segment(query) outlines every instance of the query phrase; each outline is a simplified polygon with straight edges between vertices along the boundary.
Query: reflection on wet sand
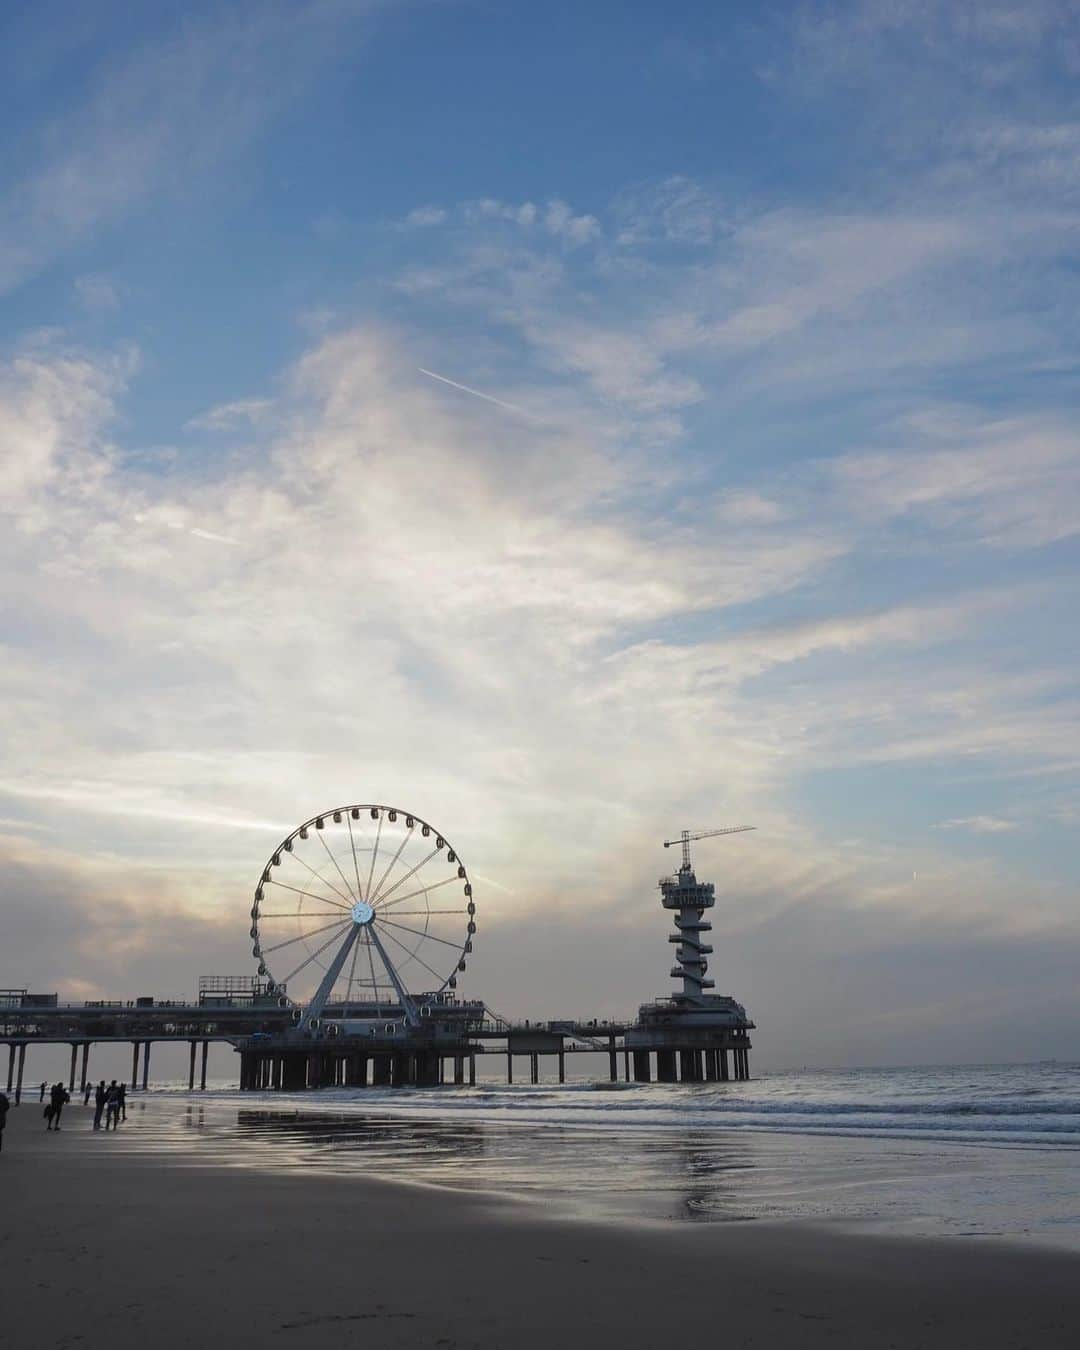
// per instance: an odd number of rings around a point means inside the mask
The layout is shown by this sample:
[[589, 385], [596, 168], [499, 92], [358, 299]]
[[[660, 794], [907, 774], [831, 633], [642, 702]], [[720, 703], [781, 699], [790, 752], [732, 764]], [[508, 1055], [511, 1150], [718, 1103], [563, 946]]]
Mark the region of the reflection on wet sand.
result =
[[209, 1126], [203, 1106], [190, 1106], [184, 1122], [221, 1149], [235, 1150], [234, 1164], [285, 1171], [317, 1165], [320, 1170], [498, 1192], [543, 1194], [579, 1211], [718, 1221], [751, 1217], [740, 1202], [738, 1183], [755, 1167], [753, 1140], [715, 1138], [695, 1144], [657, 1132], [614, 1141], [606, 1132], [577, 1129], [346, 1114], [245, 1108], [235, 1112], [235, 1134], [230, 1148], [228, 1121]]

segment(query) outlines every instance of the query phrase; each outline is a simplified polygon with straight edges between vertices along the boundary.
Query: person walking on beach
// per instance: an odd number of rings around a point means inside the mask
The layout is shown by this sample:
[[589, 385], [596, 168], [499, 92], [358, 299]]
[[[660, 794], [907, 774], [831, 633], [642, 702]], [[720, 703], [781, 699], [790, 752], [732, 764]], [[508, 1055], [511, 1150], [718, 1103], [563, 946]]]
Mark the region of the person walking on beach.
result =
[[43, 1081], [40, 1085], [39, 1092], [39, 1102], [44, 1102], [46, 1088], [47, 1084]]
[[70, 1096], [61, 1082], [57, 1082], [50, 1090], [50, 1097], [51, 1115], [47, 1116], [48, 1124], [47, 1128], [59, 1131], [61, 1127], [60, 1122], [63, 1106], [70, 1101]]
[[126, 1122], [126, 1084], [122, 1083], [118, 1085], [118, 1102], [119, 1118]]
[[104, 1080], [101, 1079], [95, 1090], [95, 1111], [93, 1123], [93, 1129], [97, 1130], [101, 1128], [102, 1117], [106, 1107], [107, 1093], [106, 1085]]
[[3, 1142], [3, 1136], [10, 1104], [6, 1094], [0, 1089], [0, 1152], [2, 1152]]
[[110, 1126], [115, 1130], [118, 1124], [120, 1107], [120, 1091], [114, 1079], [110, 1085], [106, 1097], [105, 1120], [105, 1129], [109, 1130]]
[[88, 1104], [91, 1093], [93, 1090], [93, 1086], [91, 1081], [87, 1080], [84, 1085], [83, 1089], [84, 1093], [84, 1107]]

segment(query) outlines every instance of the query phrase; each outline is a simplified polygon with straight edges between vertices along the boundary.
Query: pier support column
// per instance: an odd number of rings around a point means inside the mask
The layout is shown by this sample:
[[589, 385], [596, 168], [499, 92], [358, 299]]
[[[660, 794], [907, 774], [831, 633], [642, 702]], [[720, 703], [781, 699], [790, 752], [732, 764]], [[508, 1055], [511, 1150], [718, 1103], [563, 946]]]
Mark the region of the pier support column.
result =
[[436, 1051], [429, 1050], [416, 1053], [414, 1057], [414, 1081], [419, 1086], [438, 1086], [440, 1079], [441, 1057]]
[[135, 1041], [133, 1045], [132, 1073], [130, 1086], [132, 1091], [137, 1090], [138, 1078], [139, 1042]]
[[71, 1046], [69, 1085], [68, 1089], [70, 1094], [74, 1092], [78, 1046], [73, 1042]]
[[89, 1040], [82, 1043], [82, 1052], [80, 1076], [80, 1091], [85, 1092], [88, 1076], [88, 1058], [90, 1046]]
[[513, 1060], [512, 1053], [507, 1049], [507, 1084], [513, 1084]]
[[539, 1057], [536, 1051], [530, 1053], [530, 1080], [533, 1085], [538, 1084], [539, 1080]]
[[700, 1050], [695, 1049], [679, 1051], [680, 1067], [680, 1077], [682, 1082], [698, 1082], [702, 1079]]
[[9, 1049], [9, 1062], [7, 1076], [6, 1091], [10, 1093], [13, 1085], [15, 1061], [16, 1053], [16, 1046], [14, 1042], [10, 1042], [8, 1047]]
[[675, 1051], [668, 1049], [657, 1050], [657, 1082], [673, 1083], [677, 1081]]
[[202, 1041], [200, 1087], [203, 1091], [206, 1087], [207, 1071], [208, 1041]]
[[390, 1055], [385, 1054], [373, 1056], [373, 1066], [372, 1081], [374, 1086], [385, 1086], [390, 1084], [392, 1076]]
[[651, 1081], [649, 1051], [634, 1049], [633, 1054], [633, 1075], [634, 1081], [647, 1083]]
[[21, 1100], [21, 1096], [27, 1047], [25, 1041], [19, 1045], [16, 1083], [15, 1090], [15, 1104], [19, 1105]]
[[728, 1052], [726, 1048], [722, 1048], [717, 1051], [719, 1074], [719, 1080], [723, 1082], [729, 1081]]
[[142, 1090], [146, 1091], [148, 1088], [151, 1042], [148, 1040], [144, 1042], [143, 1055]]
[[624, 1081], [631, 1082], [630, 1050], [624, 1047], [623, 1055], [624, 1061]]
[[469, 1054], [469, 1086], [475, 1086], [476, 1080], [476, 1061], [475, 1054]]
[[197, 1042], [193, 1039], [190, 1043], [189, 1070], [189, 1079], [188, 1090], [193, 1092], [195, 1082], [196, 1064]]
[[708, 1049], [704, 1052], [705, 1068], [705, 1077], [706, 1081], [711, 1082], [717, 1081], [718, 1074], [717, 1065], [717, 1051], [714, 1049]]
[[460, 1054], [455, 1054], [454, 1059], [454, 1069], [453, 1080], [455, 1085], [464, 1085], [464, 1057]]
[[565, 1049], [560, 1046], [558, 1053], [558, 1081], [561, 1085], [565, 1083]]
[[615, 1046], [614, 1036], [609, 1038], [609, 1077], [611, 1082], [617, 1082], [618, 1075], [617, 1052]]

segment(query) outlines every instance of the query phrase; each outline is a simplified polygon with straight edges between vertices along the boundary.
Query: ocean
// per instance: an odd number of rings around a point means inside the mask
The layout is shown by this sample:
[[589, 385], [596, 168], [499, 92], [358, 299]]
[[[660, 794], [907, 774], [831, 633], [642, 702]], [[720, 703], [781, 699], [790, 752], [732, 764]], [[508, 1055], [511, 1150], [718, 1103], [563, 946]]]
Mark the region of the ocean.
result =
[[484, 1082], [471, 1089], [336, 1089], [303, 1094], [169, 1091], [134, 1096], [123, 1146], [173, 1150], [188, 1162], [274, 1170], [301, 1170], [345, 1178], [355, 1174], [515, 1197], [588, 1218], [694, 1222], [810, 1220], [900, 1233], [1046, 1243], [1080, 1250], [1080, 1064], [1045, 1063], [1028, 1065], [798, 1071], [766, 1074], [747, 1083], [675, 1085], [582, 1082], [539, 1086]]

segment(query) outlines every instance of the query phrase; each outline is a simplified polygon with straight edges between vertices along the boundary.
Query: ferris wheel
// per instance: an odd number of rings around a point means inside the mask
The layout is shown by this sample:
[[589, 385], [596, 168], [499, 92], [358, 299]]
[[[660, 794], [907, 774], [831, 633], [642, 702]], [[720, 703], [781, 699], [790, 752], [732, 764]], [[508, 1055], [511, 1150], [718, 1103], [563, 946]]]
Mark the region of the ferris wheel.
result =
[[319, 1016], [327, 1002], [373, 1004], [400, 1003], [409, 1021], [415, 1021], [419, 1007], [436, 995], [455, 987], [474, 943], [476, 909], [466, 869], [445, 836], [414, 814], [382, 805], [350, 805], [316, 815], [289, 833], [266, 862], [253, 899], [250, 934], [260, 975], [267, 977], [270, 986], [309, 1006], [304, 1020]]

